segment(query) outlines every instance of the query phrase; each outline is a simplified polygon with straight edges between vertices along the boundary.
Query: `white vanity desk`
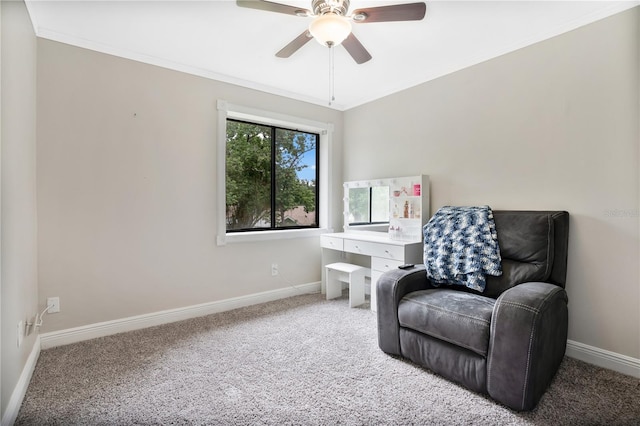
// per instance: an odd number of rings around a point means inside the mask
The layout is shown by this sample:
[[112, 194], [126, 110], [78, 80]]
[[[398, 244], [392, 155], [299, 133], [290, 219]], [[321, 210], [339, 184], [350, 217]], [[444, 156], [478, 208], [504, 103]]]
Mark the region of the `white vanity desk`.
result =
[[325, 273], [325, 266], [331, 263], [343, 261], [346, 253], [351, 253], [365, 256], [370, 258], [371, 278], [371, 310], [376, 311], [376, 299], [375, 284], [384, 271], [396, 268], [403, 264], [422, 264], [423, 250], [423, 242], [407, 241], [402, 241], [390, 239], [387, 233], [367, 231], [354, 231], [340, 233], [330, 233], [321, 235], [320, 241], [322, 249], [322, 279], [321, 292], [325, 293], [326, 278]]
[[337, 262], [347, 262], [371, 269], [366, 275], [370, 278], [371, 310], [377, 310], [375, 285], [383, 273], [404, 264], [421, 264], [423, 257], [422, 229], [429, 217], [429, 178], [426, 174], [414, 176], [344, 182], [344, 232], [323, 234], [320, 239], [322, 251], [322, 276], [321, 291], [326, 294], [326, 265]]

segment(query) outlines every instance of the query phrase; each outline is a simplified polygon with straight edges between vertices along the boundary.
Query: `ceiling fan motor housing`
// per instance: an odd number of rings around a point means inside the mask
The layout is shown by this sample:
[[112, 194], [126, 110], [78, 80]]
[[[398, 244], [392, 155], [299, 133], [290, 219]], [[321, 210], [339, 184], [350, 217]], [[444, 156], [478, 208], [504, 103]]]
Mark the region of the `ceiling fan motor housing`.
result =
[[334, 13], [342, 16], [346, 16], [350, 4], [350, 0], [312, 0], [312, 5], [313, 13], [318, 16], [323, 15], [329, 13]]

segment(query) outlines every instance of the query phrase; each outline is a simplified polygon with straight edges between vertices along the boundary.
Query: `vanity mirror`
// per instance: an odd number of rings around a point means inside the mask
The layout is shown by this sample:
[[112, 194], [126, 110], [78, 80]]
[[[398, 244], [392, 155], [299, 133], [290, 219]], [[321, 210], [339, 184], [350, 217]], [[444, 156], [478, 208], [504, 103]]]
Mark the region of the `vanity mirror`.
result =
[[410, 241], [422, 241], [422, 227], [430, 217], [429, 210], [429, 180], [427, 175], [344, 182], [344, 228], [345, 232], [356, 231], [368, 231], [387, 232], [390, 239]]
[[388, 186], [370, 186], [366, 187], [356, 187], [348, 189], [349, 207], [348, 225], [361, 225], [380, 224], [387, 223], [389, 218], [388, 204], [389, 200], [389, 190]]

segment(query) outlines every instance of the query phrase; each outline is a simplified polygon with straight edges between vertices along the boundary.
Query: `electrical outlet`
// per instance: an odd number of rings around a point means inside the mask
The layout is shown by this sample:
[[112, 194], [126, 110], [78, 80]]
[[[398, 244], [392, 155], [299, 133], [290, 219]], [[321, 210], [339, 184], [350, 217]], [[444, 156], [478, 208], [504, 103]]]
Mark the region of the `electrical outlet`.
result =
[[20, 347], [22, 343], [24, 337], [25, 331], [25, 325], [24, 321], [19, 321], [17, 327], [17, 346]]
[[277, 276], [279, 273], [278, 264], [276, 263], [272, 263], [271, 268], [271, 275], [273, 276]]
[[50, 314], [60, 312], [60, 302], [59, 297], [49, 297], [47, 300], [47, 305], [49, 308], [47, 312]]

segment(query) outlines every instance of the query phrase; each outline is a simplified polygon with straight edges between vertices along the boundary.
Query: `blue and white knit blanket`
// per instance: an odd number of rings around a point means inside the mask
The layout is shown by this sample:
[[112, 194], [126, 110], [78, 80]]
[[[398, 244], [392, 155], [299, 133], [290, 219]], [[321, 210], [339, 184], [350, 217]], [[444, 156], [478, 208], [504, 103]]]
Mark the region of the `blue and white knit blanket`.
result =
[[482, 292], [486, 284], [485, 274], [497, 276], [502, 275], [501, 258], [496, 229], [491, 208], [487, 206], [475, 207], [456, 207], [446, 206], [439, 209], [423, 228], [424, 240], [424, 261], [428, 277], [435, 285], [442, 284], [458, 284]]

